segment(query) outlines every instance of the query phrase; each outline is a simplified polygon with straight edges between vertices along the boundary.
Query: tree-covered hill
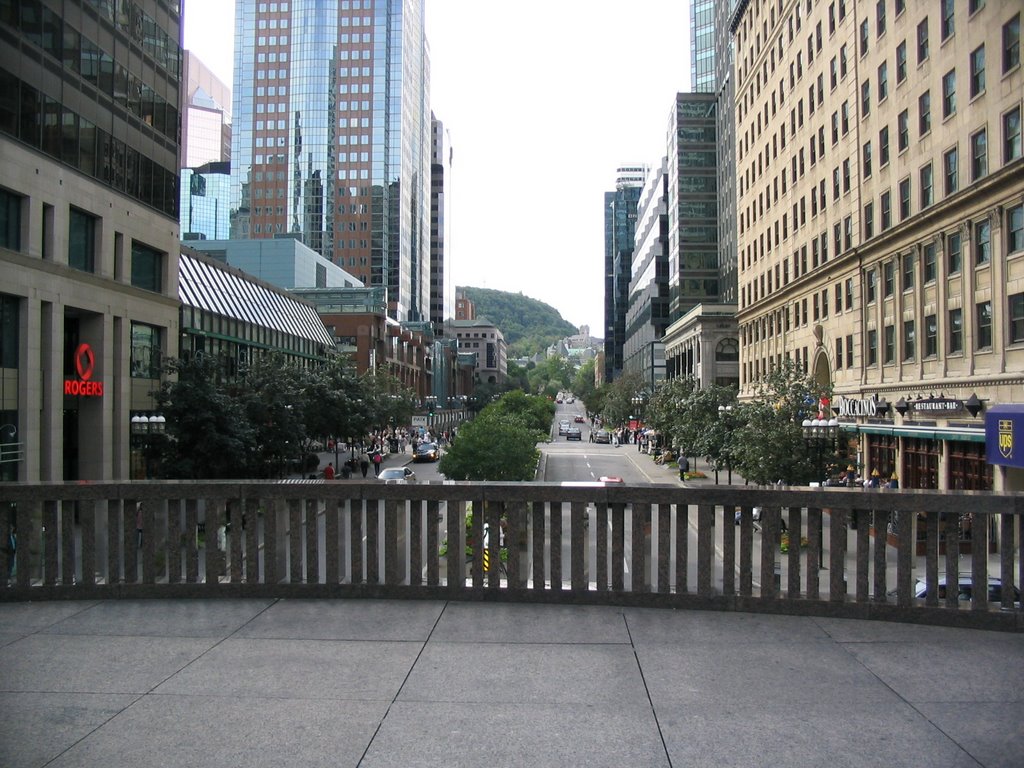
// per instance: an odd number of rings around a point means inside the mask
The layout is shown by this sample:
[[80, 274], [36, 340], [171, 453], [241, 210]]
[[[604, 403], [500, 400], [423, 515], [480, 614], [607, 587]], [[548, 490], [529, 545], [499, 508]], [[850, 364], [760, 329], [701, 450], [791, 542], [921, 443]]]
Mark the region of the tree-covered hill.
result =
[[475, 304], [477, 316], [486, 318], [500, 329], [509, 348], [509, 357], [531, 356], [546, 349], [553, 342], [576, 333], [578, 328], [563, 318], [555, 308], [547, 304], [519, 293], [513, 293], [490, 289], [470, 287], [458, 288]]

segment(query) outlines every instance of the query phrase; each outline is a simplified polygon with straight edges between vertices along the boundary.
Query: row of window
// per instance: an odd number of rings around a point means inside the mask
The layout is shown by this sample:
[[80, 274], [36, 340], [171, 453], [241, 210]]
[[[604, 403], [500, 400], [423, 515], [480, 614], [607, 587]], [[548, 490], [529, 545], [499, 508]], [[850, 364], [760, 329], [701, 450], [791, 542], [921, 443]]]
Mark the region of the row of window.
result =
[[178, 217], [178, 171], [161, 166], [149, 156], [132, 148], [59, 102], [44, 95], [31, 85], [22, 81], [6, 70], [0, 69], [0, 132], [13, 137], [137, 200], [174, 218]]

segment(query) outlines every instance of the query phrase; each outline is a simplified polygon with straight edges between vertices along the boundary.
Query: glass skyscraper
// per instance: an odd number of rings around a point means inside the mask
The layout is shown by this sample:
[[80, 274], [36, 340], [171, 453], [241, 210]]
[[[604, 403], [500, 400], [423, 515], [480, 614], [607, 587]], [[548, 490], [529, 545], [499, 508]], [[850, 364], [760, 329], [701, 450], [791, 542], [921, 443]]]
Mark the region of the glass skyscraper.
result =
[[236, 7], [235, 66], [233, 109], [231, 235], [237, 238], [296, 237], [367, 284], [387, 287], [389, 314], [402, 321], [429, 319], [430, 161], [429, 62], [423, 26], [424, 0], [290, 0], [283, 2], [239, 0]]
[[694, 92], [712, 92], [716, 91], [715, 38], [715, 8], [717, 0], [691, 0], [690, 5], [691, 39], [691, 87]]

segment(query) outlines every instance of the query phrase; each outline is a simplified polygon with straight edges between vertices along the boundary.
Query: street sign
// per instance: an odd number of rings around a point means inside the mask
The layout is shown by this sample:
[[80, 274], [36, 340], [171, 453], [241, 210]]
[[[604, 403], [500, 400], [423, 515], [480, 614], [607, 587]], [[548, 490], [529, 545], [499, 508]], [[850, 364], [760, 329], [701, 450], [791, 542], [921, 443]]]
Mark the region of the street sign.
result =
[[412, 416], [411, 423], [412, 426], [419, 426], [423, 427], [427, 426], [428, 421], [426, 416]]

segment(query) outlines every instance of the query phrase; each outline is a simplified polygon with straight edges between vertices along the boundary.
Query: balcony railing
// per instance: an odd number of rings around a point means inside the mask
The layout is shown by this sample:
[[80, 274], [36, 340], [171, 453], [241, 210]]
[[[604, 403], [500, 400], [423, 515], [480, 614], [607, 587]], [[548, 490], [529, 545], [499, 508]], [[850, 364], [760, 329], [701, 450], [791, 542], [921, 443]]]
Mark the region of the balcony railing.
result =
[[[1024, 618], [1016, 592], [1024, 560], [1020, 549], [1024, 494], [795, 488], [560, 485], [545, 483], [412, 483], [250, 482], [13, 483], [0, 485], [0, 509], [10, 510], [17, 532], [16, 561], [7, 547], [0, 552], [1, 600], [123, 597], [238, 596], [435, 598], [642, 605], [879, 619], [1023, 631]], [[940, 576], [949, 584], [994, 582], [994, 603], [987, 589], [974, 589], [968, 601], [953, 587], [940, 598]], [[972, 518], [970, 543], [960, 546], [963, 515]], [[915, 598], [919, 582], [926, 584], [926, 598]], [[474, 513], [467, 535], [466, 511]], [[755, 522], [753, 508], [764, 510]]]

